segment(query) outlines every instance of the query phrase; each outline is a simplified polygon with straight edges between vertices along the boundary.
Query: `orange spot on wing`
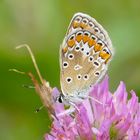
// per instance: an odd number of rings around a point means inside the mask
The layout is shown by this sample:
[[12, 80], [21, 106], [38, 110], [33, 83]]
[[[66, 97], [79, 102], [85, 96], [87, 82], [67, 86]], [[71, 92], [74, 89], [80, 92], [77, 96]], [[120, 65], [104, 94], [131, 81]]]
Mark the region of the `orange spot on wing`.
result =
[[83, 35], [83, 42], [85, 43], [89, 41], [90, 37], [86, 35]]
[[82, 21], [80, 24], [81, 29], [82, 28], [83, 29], [87, 27], [87, 24], [83, 23]]
[[68, 40], [68, 41], [67, 45], [68, 43], [68, 47], [72, 48], [75, 44], [75, 40], [73, 38], [72, 40]]
[[63, 49], [62, 47], [62, 52], [65, 53], [67, 52], [68, 48], [69, 47], [64, 47]]
[[73, 21], [73, 28], [75, 28], [79, 27], [80, 23], [77, 21]]
[[98, 44], [95, 44], [94, 49], [95, 52], [97, 52], [101, 50], [102, 48], [102, 46]]
[[79, 42], [82, 40], [83, 36], [82, 33], [81, 35], [77, 35], [76, 37], [76, 41]]
[[89, 48], [96, 44], [95, 40], [91, 38], [90, 38], [88, 42]]
[[99, 54], [100, 57], [105, 60], [105, 63], [107, 63], [111, 56], [112, 55], [104, 51], [101, 51]]

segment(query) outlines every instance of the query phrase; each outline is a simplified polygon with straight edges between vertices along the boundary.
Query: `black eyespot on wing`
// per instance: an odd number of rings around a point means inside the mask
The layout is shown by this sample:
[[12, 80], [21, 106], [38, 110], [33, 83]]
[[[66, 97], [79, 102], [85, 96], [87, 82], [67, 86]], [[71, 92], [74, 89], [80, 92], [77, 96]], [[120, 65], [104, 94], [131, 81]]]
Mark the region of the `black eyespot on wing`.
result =
[[82, 76], [78, 75], [78, 79], [82, 78], [80, 77]]
[[81, 48], [79, 47], [77, 47], [74, 49], [78, 50]]
[[86, 80], [88, 78], [86, 74], [84, 77]]
[[73, 34], [70, 38], [70, 40], [73, 40], [74, 39], [74, 35]]
[[91, 22], [89, 22], [89, 26], [92, 27], [95, 25]]
[[94, 40], [97, 40], [97, 38], [93, 35], [90, 37]]
[[96, 26], [94, 30], [95, 32], [99, 32], [99, 30]]
[[89, 75], [87, 74], [86, 73], [83, 77], [84, 80], [88, 80], [89, 79]]
[[99, 72], [95, 72], [95, 75], [98, 76], [101, 74]]
[[87, 19], [83, 19], [83, 21], [82, 22], [86, 24], [88, 21]]
[[69, 63], [65, 61], [64, 63], [63, 61], [63, 68], [67, 68], [69, 64], [67, 64]]
[[67, 66], [67, 63], [62, 64], [65, 66]]
[[91, 35], [87, 32], [85, 32], [84, 35], [88, 36]]
[[79, 74], [77, 76], [78, 81], [79, 80], [80, 80], [82, 76]]
[[70, 60], [74, 58], [74, 55], [73, 54], [69, 54], [68, 57]]
[[93, 57], [90, 57], [89, 60], [92, 61], [93, 59]]
[[108, 54], [110, 54], [108, 50], [105, 48], [102, 50]]
[[69, 78], [66, 80], [69, 82], [72, 80]]
[[78, 33], [76, 34], [78, 35], [82, 35], [82, 33], [80, 32]]
[[79, 16], [74, 19], [79, 22], [81, 20], [81, 16], [80, 18]]
[[81, 51], [84, 51], [84, 48], [81, 48]]
[[99, 44], [97, 45], [103, 46], [103, 43], [101, 41], [96, 43]]
[[66, 80], [69, 84], [70, 83], [72, 82], [72, 78], [71, 77], [67, 77]]
[[70, 58], [73, 58], [73, 55], [69, 55]]
[[97, 66], [99, 66], [99, 63], [95, 61], [94, 64]]

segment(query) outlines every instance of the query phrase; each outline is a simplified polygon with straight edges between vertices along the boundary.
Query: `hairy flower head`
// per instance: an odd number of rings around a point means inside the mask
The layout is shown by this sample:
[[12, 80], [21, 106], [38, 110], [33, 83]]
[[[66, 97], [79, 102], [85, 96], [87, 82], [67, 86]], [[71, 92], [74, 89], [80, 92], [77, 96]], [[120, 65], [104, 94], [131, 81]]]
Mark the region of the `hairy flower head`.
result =
[[[86, 99], [82, 104], [78, 105], [78, 107], [79, 111], [77, 111], [72, 115], [68, 114], [60, 117], [54, 118], [53, 123], [52, 121], [51, 131], [45, 135], [45, 140], [139, 140], [140, 138], [140, 103], [138, 102], [138, 98], [133, 90], [130, 93], [132, 98], [128, 99], [128, 94], [126, 90], [125, 86], [123, 82], [120, 82], [120, 84], [117, 89], [114, 93], [111, 93], [108, 88], [108, 78], [106, 75], [106, 78], [99, 84], [92, 87], [90, 91], [90, 96], [98, 100], [104, 104], [100, 104], [91, 99]], [[63, 104], [58, 103], [54, 102], [53, 107], [54, 105], [54, 111], [56, 115], [66, 110]], [[59, 92], [56, 88], [54, 89], [53, 90], [53, 96], [58, 96]]]

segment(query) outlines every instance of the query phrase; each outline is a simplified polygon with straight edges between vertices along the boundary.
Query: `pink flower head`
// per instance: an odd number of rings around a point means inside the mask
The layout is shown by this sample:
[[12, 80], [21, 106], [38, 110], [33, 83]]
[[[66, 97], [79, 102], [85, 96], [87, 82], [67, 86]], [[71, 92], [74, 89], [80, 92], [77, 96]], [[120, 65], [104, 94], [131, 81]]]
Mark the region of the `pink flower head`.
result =
[[[140, 103], [138, 103], [138, 98], [133, 90], [132, 92], [131, 90], [131, 97], [132, 98], [128, 99], [128, 94], [126, 91], [125, 85], [122, 81], [114, 94], [111, 93], [108, 88], [108, 78], [106, 75], [106, 78], [99, 84], [92, 87], [90, 91], [90, 96], [98, 100], [104, 104], [100, 104], [91, 99], [86, 99], [82, 104], [78, 105], [78, 107], [79, 111], [77, 111], [72, 115], [65, 115], [58, 118], [54, 118], [52, 124], [50, 133], [45, 135], [45, 140], [140, 140]], [[58, 114], [64, 111], [65, 111], [64, 105], [59, 103], [54, 102], [54, 109], [56, 114]], [[56, 89], [54, 89], [53, 92], [53, 96], [56, 96], [60, 92]]]

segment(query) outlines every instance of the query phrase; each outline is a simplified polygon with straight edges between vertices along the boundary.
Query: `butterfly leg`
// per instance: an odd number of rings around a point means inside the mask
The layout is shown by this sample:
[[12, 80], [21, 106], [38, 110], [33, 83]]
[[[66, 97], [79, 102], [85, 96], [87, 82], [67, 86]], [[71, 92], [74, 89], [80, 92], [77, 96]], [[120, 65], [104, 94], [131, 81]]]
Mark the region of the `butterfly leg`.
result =
[[107, 105], [108, 105], [108, 104], [100, 102], [100, 101], [90, 96], [88, 96], [88, 98], [102, 105], [103, 105], [103, 107]]
[[[70, 102], [71, 106], [72, 106], [79, 112], [80, 112], [79, 107], [78, 109], [77, 105], [72, 102]], [[74, 109], [74, 111], [75, 111], [75, 110]]]
[[[105, 105], [97, 99], [95, 99], [95, 98], [88, 95], [88, 98], [102, 105]], [[80, 96], [81, 99], [85, 99], [85, 96]]]
[[90, 99], [91, 99], [96, 102], [102, 105], [105, 105], [103, 103], [93, 97], [89, 96], [87, 97]]

